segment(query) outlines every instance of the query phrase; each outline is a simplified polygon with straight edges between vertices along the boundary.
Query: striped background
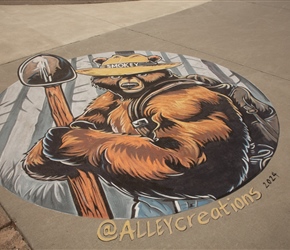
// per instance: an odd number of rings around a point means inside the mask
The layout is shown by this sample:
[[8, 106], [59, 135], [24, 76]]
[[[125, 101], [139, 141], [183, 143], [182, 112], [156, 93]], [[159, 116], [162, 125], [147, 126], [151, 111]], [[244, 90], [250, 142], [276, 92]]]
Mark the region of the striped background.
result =
[[[21, 166], [21, 161], [26, 153], [39, 139], [43, 137], [46, 131], [54, 125], [46, 98], [42, 87], [28, 87], [24, 86], [18, 81], [0, 94], [0, 184], [12, 192], [24, 199], [42, 206], [60, 211], [66, 213], [77, 214], [75, 210], [68, 186], [66, 182], [46, 182], [34, 180], [26, 175]], [[244, 78], [226, 68], [213, 63], [196, 58], [177, 54], [160, 52], [146, 51], [134, 51], [146, 55], [158, 55], [162, 57], [165, 62], [182, 62], [181, 67], [170, 69], [177, 75], [199, 74], [218, 79], [223, 82], [231, 83], [235, 86], [242, 86], [248, 88], [255, 97], [265, 103], [270, 104], [266, 97], [252, 84]], [[76, 80], [67, 83], [62, 85], [66, 97], [74, 116], [80, 115], [91, 100], [104, 92], [102, 90], [92, 88], [89, 76], [79, 75]], [[104, 188], [113, 211], [114, 216], [120, 218], [130, 218], [130, 208], [133, 203], [132, 198], [124, 195], [115, 189], [104, 184]], [[89, 55], [69, 60], [75, 69], [93, 67], [92, 59], [98, 57], [111, 57], [115, 52]]]

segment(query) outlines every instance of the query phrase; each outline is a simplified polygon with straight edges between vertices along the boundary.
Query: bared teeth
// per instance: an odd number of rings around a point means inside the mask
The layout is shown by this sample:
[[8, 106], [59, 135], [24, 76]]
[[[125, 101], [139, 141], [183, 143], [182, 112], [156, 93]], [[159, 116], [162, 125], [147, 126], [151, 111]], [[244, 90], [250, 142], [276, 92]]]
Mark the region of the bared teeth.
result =
[[121, 87], [129, 89], [131, 89], [139, 85], [137, 82], [126, 82], [122, 84], [121, 83]]

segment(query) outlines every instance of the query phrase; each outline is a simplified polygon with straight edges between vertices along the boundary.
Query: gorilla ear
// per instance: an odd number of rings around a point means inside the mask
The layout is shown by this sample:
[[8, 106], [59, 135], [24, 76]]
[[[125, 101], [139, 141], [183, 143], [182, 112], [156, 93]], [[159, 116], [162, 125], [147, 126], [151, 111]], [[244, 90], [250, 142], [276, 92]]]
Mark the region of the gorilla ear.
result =
[[161, 57], [157, 55], [151, 55], [153, 56], [148, 56], [148, 59], [153, 62], [157, 62], [161, 60]]
[[93, 62], [97, 63], [95, 64], [100, 64], [100, 65], [108, 59], [109, 58], [102, 57], [97, 58], [93, 59]]

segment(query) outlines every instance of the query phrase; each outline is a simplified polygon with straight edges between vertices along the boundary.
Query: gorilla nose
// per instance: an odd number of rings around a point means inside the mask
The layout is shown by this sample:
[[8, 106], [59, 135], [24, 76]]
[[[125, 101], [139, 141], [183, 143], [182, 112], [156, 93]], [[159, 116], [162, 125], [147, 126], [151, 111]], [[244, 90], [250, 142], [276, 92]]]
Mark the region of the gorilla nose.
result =
[[138, 86], [139, 84], [136, 82], [124, 82], [126, 83], [122, 83], [121, 86], [122, 88], [131, 89]]

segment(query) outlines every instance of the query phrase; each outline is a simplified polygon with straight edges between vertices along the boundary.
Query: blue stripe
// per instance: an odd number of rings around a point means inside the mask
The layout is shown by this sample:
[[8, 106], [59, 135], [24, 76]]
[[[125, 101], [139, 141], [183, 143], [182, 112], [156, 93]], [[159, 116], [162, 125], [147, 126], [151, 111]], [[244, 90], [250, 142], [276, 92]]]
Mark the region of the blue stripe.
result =
[[[39, 113], [37, 121], [34, 127], [34, 131], [32, 136], [31, 139], [30, 144], [28, 149], [32, 148], [37, 141], [44, 136], [44, 134], [47, 130], [51, 128], [53, 123], [53, 119], [51, 113], [51, 112], [47, 99], [45, 98], [43, 103], [42, 108]], [[44, 91], [44, 90], [45, 89], [41, 90]]]
[[[170, 63], [172, 62], [169, 58], [166, 53], [162, 52], [161, 51], [162, 58], [163, 58], [165, 62]], [[179, 76], [181, 76], [181, 72], [176, 68], [171, 68], [170, 70], [175, 74]]]
[[[90, 55], [88, 55], [89, 60], [93, 68], [94, 67], [96, 66], [96, 65], [93, 60], [94, 60], [94, 58], [91, 53]], [[75, 67], [76, 67], [76, 66], [75, 65]]]
[[196, 74], [196, 72], [185, 57], [184, 55], [179, 54], [179, 56], [183, 65], [185, 68], [187, 72], [187, 74]]
[[5, 94], [6, 96], [7, 89], [5, 89], [0, 95], [0, 107], [2, 104], [2, 99], [3, 101]]
[[211, 62], [204, 60], [201, 61], [217, 76], [223, 83], [229, 83], [233, 85], [234, 86], [238, 85], [229, 77], [215, 64]]
[[8, 117], [2, 128], [0, 132], [0, 152], [1, 156], [3, 152], [9, 139], [11, 133], [17, 121], [17, 118], [19, 114], [22, 109], [22, 106], [25, 99], [28, 99], [27, 95], [29, 88], [23, 85], [17, 97], [14, 101], [6, 105], [14, 105], [9, 113]]

